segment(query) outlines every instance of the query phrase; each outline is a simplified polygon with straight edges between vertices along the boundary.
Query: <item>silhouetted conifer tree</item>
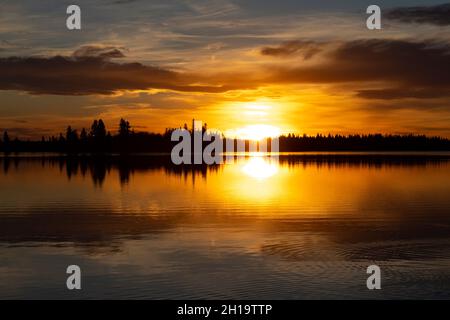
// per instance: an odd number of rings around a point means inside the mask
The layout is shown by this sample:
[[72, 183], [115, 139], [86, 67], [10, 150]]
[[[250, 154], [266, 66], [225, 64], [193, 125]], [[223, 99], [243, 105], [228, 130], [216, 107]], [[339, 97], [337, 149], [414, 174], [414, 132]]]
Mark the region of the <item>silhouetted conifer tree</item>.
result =
[[96, 136], [100, 139], [101, 139], [107, 136], [106, 127], [101, 118], [98, 122], [98, 124]]
[[130, 131], [131, 127], [129, 122], [123, 119], [120, 119], [119, 128], [119, 136], [125, 138], [129, 136], [130, 135]]
[[91, 137], [95, 138], [97, 134], [98, 128], [98, 120], [94, 120], [91, 126], [90, 135]]
[[5, 131], [3, 137], [3, 143], [5, 146], [9, 145], [10, 141], [9, 135], [8, 135], [7, 131]]
[[88, 136], [85, 128], [82, 128], [80, 135], [80, 140], [82, 143], [86, 143], [88, 139]]

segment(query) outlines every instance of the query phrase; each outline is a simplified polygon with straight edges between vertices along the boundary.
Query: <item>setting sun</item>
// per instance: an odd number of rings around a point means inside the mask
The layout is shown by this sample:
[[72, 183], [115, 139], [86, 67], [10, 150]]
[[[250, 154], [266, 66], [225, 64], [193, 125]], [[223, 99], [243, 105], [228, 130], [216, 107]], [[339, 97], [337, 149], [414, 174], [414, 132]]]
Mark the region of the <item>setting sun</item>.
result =
[[238, 138], [248, 140], [260, 140], [266, 138], [270, 138], [277, 137], [281, 134], [281, 130], [276, 126], [260, 124], [250, 125], [240, 128], [233, 130], [229, 130], [226, 132], [226, 136], [234, 138]]

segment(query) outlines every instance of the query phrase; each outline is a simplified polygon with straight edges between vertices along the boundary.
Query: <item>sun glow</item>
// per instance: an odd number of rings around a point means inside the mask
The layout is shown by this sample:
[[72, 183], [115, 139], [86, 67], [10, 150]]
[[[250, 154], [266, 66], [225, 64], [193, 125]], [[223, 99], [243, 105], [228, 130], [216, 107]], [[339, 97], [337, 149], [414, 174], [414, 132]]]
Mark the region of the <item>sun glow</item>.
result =
[[268, 105], [259, 103], [246, 103], [244, 107], [245, 110], [244, 113], [247, 116], [251, 116], [264, 117], [268, 115], [270, 110], [272, 107]]
[[248, 162], [243, 166], [242, 170], [245, 174], [251, 177], [258, 179], [265, 179], [270, 177], [274, 175], [278, 172], [278, 166], [274, 163], [264, 159], [261, 157], [253, 157], [248, 160]]
[[226, 136], [231, 138], [235, 138], [249, 140], [257, 140], [255, 141], [261, 140], [265, 138], [272, 138], [280, 136], [281, 132], [279, 128], [275, 126], [270, 125], [258, 124], [250, 125], [240, 128], [233, 130], [229, 130], [226, 132]]

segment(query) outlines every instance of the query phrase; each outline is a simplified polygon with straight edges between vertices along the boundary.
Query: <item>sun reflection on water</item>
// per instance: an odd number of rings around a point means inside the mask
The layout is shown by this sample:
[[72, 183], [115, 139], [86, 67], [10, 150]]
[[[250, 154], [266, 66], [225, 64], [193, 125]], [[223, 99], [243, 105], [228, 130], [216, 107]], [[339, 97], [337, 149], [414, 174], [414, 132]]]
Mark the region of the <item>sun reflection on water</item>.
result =
[[260, 180], [268, 178], [274, 176], [278, 171], [278, 166], [274, 162], [276, 161], [269, 161], [261, 157], [251, 157], [248, 161], [242, 168], [242, 170], [246, 175]]

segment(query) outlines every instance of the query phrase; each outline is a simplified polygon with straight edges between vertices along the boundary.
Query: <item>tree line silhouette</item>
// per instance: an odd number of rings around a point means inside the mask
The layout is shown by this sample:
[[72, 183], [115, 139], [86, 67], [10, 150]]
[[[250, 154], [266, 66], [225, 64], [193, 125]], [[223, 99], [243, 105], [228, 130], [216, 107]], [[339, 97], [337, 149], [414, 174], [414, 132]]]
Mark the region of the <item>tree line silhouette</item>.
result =
[[143, 132], [134, 132], [129, 122], [123, 119], [120, 120], [118, 131], [115, 135], [108, 131], [105, 124], [102, 119], [94, 120], [89, 130], [83, 128], [79, 131], [68, 126], [64, 134], [60, 133], [58, 136], [42, 137], [40, 141], [21, 140], [18, 138], [11, 140], [6, 130], [3, 135], [3, 140], [0, 140], [0, 152], [55, 152], [72, 154], [85, 153], [108, 153], [115, 152], [119, 153], [138, 152], [170, 152], [172, 144], [170, 140], [172, 129], [167, 129], [164, 134]]
[[[0, 141], [0, 152], [8, 153], [13, 152], [52, 152], [72, 154], [99, 153], [170, 153], [176, 142], [171, 141], [171, 136], [175, 128], [167, 128], [164, 133], [140, 132], [135, 132], [128, 121], [121, 119], [118, 127], [117, 134], [111, 134], [102, 119], [94, 120], [89, 130], [83, 129], [79, 132], [70, 126], [67, 127], [65, 134], [61, 133], [57, 136], [43, 137], [40, 141], [20, 140], [19, 138], [11, 139], [7, 131], [3, 132], [3, 137]], [[280, 152], [321, 151], [450, 151], [450, 140], [445, 138], [436, 136], [430, 137], [423, 135], [384, 135], [380, 134], [352, 135], [324, 135], [318, 134], [314, 136], [289, 134], [279, 137]], [[183, 128], [193, 133], [193, 129], [189, 130], [186, 123]], [[206, 123], [202, 129], [204, 133], [207, 129]], [[245, 144], [247, 151], [249, 144], [247, 140]]]
[[319, 134], [315, 136], [298, 135], [288, 134], [290, 135], [280, 137], [280, 151], [289, 152], [312, 151], [450, 151], [450, 141], [446, 138], [436, 136], [430, 137], [423, 135], [398, 135], [368, 134], [362, 135], [358, 134], [352, 135], [323, 135]]

